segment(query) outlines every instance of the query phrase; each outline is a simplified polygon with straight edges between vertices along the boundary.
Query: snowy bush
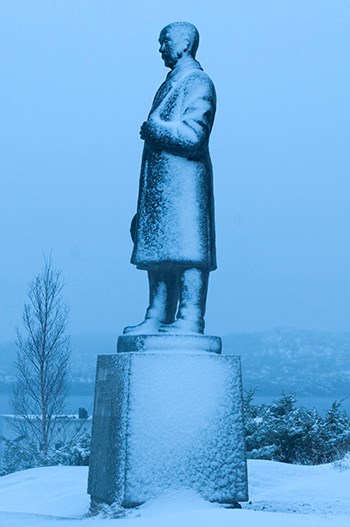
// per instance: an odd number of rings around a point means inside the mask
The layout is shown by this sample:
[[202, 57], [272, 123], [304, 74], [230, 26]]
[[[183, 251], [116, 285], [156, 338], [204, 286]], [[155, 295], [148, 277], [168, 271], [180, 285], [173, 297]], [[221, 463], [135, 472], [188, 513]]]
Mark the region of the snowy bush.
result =
[[250, 389], [245, 398], [244, 404], [246, 427], [246, 445], [248, 458], [274, 460], [288, 463], [305, 464], [318, 464], [330, 462], [343, 458], [346, 453], [350, 451], [350, 418], [345, 411], [341, 410], [341, 403], [334, 402], [323, 418], [314, 408], [310, 410], [303, 407], [296, 407], [296, 400], [294, 396], [282, 394], [280, 398], [269, 405], [255, 405], [253, 401], [254, 391]]
[[2, 437], [0, 439], [4, 445], [4, 453], [3, 466], [0, 472], [0, 476], [17, 471], [37, 467], [59, 465], [89, 465], [90, 445], [91, 437], [89, 433], [84, 433], [68, 443], [63, 443], [50, 451], [46, 454], [40, 451], [28, 449], [27, 445], [21, 445], [21, 441], [11, 441]]
[[51, 455], [51, 465], [64, 465], [87, 466], [89, 463], [90, 449], [91, 435], [87, 432], [85, 433], [69, 443], [63, 444], [54, 451]]
[[337, 460], [334, 462], [334, 466], [337, 470], [342, 471], [346, 470], [350, 470], [350, 452], [349, 452], [341, 459]]

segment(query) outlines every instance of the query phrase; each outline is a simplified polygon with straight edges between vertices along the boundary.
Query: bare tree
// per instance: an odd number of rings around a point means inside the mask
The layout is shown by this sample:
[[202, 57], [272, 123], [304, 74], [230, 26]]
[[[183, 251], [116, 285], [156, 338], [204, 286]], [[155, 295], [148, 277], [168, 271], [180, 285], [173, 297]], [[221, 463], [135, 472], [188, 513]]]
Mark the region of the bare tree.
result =
[[55, 416], [63, 412], [68, 388], [67, 382], [70, 352], [70, 337], [65, 335], [68, 318], [69, 309], [62, 299], [61, 292], [64, 285], [61, 278], [61, 272], [53, 267], [51, 256], [44, 260], [44, 264], [40, 273], [29, 285], [27, 293], [28, 301], [24, 306], [23, 317], [24, 332], [17, 330], [16, 344], [18, 349], [16, 362], [17, 372], [17, 381], [11, 397], [11, 405], [13, 413], [17, 416], [13, 425], [25, 444], [27, 449], [47, 456], [57, 434], [57, 429]]

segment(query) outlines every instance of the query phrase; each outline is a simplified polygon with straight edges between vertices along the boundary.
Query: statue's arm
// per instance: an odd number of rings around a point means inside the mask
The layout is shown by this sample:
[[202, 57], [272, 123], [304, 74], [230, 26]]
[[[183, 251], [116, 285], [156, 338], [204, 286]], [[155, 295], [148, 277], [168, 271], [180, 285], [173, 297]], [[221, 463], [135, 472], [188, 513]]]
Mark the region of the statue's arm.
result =
[[189, 156], [200, 154], [203, 149], [207, 145], [215, 113], [216, 103], [215, 89], [210, 79], [196, 78], [188, 80], [183, 88], [185, 92], [181, 117], [177, 120], [166, 121], [161, 119], [157, 115], [151, 115], [146, 125], [146, 138], [150, 143], [157, 148], [164, 149], [170, 152], [178, 155]]

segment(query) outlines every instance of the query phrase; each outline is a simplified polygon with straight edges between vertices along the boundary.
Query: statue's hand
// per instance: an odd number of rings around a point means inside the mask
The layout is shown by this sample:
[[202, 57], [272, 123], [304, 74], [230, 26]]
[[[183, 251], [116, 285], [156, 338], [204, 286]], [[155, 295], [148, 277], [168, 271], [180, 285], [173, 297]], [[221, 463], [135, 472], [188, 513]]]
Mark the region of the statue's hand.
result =
[[140, 131], [140, 136], [142, 140], [146, 140], [149, 139], [150, 131], [150, 125], [149, 121], [145, 121], [141, 126]]

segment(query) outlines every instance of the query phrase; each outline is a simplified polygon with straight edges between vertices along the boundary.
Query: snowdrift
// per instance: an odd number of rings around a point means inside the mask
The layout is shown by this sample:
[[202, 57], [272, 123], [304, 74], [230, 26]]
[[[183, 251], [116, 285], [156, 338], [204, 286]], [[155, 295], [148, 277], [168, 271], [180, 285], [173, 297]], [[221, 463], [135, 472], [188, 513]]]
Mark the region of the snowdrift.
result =
[[250, 502], [243, 504], [242, 510], [224, 508], [216, 504], [207, 503], [194, 494], [182, 491], [169, 493], [132, 511], [123, 519], [88, 518], [87, 514], [89, 506], [89, 497], [86, 493], [87, 479], [87, 467], [50, 467], [33, 469], [12, 474], [0, 478], [0, 526], [5, 527], [92, 527], [230, 527], [237, 524], [241, 527], [307, 527], [348, 527], [350, 523], [350, 459], [333, 464], [314, 466], [289, 465], [270, 461], [252, 460], [248, 462], [249, 474]]

